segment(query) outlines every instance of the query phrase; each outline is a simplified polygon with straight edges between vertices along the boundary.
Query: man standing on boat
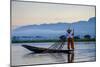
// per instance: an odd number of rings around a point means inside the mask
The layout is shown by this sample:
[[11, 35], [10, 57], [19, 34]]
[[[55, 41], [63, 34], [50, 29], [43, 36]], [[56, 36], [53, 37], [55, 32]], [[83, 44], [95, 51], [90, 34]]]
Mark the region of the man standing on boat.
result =
[[74, 50], [74, 29], [73, 31], [70, 29], [68, 29], [67, 32], [67, 39], [68, 43], [67, 41], [67, 46], [68, 50]]

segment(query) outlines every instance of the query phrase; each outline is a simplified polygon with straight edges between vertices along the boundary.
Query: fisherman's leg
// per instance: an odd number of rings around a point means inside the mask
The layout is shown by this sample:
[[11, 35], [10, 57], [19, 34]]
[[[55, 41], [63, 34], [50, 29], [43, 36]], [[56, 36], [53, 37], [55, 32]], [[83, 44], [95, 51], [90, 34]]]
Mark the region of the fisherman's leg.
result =
[[69, 51], [70, 49], [70, 38], [68, 38], [68, 42], [67, 47]]
[[71, 42], [71, 47], [74, 51], [74, 39], [72, 37]]

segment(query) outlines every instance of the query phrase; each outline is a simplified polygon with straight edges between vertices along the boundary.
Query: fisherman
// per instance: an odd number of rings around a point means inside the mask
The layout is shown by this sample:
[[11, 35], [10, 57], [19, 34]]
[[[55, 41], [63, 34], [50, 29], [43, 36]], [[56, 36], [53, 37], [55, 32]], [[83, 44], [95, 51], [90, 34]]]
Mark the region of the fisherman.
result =
[[67, 32], [67, 41], [68, 41], [67, 46], [68, 50], [71, 50], [69, 49], [74, 50], [74, 30], [73, 33], [71, 29], [68, 29]]

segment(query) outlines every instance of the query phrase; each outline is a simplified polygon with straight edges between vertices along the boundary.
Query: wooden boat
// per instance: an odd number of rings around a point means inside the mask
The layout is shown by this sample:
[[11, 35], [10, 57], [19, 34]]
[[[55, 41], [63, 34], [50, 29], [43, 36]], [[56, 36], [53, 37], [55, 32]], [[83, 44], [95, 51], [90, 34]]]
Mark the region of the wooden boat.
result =
[[63, 50], [51, 49], [38, 47], [26, 45], [22, 45], [23, 47], [33, 52], [38, 53], [69, 53], [70, 51], [74, 51], [72, 50]]

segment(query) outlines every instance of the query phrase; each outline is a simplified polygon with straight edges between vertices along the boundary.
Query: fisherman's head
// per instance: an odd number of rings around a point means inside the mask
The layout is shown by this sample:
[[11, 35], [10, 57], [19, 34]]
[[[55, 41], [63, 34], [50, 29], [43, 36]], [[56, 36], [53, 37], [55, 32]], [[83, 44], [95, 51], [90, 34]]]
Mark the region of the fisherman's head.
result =
[[68, 29], [67, 32], [69, 33], [73, 30], [70, 29]]

